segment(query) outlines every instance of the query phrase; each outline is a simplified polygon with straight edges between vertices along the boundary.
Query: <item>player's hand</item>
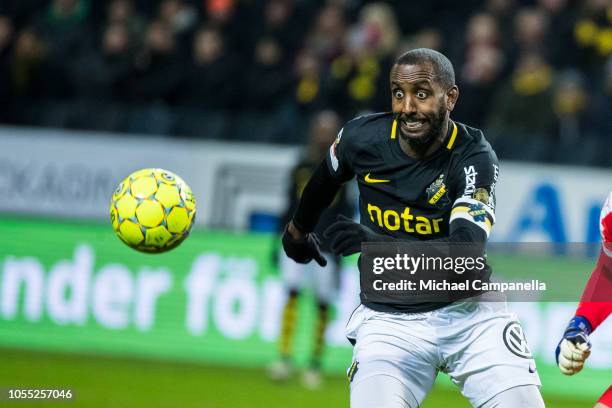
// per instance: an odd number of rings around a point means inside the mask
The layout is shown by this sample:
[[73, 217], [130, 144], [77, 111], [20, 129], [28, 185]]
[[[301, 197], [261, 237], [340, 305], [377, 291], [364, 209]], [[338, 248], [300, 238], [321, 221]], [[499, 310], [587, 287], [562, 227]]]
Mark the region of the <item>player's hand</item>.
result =
[[284, 250], [288, 257], [299, 263], [308, 263], [314, 259], [320, 266], [326, 266], [327, 262], [321, 252], [319, 239], [315, 233], [309, 233], [297, 238], [289, 231], [290, 223], [285, 228], [282, 238], [282, 242]]
[[562, 373], [566, 375], [572, 375], [581, 371], [586, 360], [590, 356], [591, 345], [588, 337], [591, 332], [591, 326], [587, 319], [581, 316], [576, 316], [571, 320], [566, 329], [562, 339], [556, 349], [556, 357], [557, 363]]
[[357, 223], [345, 216], [339, 215], [336, 222], [326, 229], [324, 233], [325, 238], [329, 239], [331, 243], [331, 249], [334, 254], [346, 256], [361, 252], [361, 244], [365, 242], [391, 242], [393, 239], [384, 235], [376, 233], [367, 227]]

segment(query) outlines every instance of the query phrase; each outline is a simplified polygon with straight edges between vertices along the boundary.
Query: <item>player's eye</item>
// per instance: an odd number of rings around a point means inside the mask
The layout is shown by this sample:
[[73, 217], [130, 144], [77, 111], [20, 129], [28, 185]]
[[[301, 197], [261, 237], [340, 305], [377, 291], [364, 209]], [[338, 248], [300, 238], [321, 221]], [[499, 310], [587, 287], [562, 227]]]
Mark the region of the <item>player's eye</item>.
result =
[[393, 96], [397, 99], [402, 99], [404, 96], [404, 92], [400, 89], [397, 89], [393, 90]]
[[416, 94], [417, 98], [422, 99], [426, 99], [428, 95], [428, 93], [422, 90], [418, 90]]

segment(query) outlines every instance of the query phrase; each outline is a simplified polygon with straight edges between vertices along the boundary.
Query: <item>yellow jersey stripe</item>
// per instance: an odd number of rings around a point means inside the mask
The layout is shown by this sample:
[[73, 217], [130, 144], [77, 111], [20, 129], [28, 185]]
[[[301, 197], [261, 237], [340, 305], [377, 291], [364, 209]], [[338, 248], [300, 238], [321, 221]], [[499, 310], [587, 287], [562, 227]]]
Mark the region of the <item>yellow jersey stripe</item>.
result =
[[460, 212], [469, 212], [470, 210], [470, 208], [469, 207], [461, 206], [456, 206], [452, 209], [451, 214], [452, 215], [453, 215]]
[[453, 146], [455, 142], [457, 134], [457, 127], [455, 123], [453, 122], [452, 121], [453, 126], [453, 130], [449, 141], [446, 147], [448, 150], [452, 149]]
[[391, 134], [390, 138], [393, 139], [395, 139], [396, 138], [397, 122], [398, 121], [394, 120], [392, 126]]

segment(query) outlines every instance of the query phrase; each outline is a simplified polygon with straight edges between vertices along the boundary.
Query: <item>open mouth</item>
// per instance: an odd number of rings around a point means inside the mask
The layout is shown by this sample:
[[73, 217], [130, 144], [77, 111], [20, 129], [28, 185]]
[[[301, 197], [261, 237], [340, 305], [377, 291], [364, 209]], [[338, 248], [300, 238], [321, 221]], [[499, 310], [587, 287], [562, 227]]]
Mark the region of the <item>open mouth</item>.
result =
[[400, 123], [402, 128], [407, 131], [412, 132], [421, 130], [426, 125], [427, 121], [428, 120], [416, 120], [412, 119], [410, 120], [402, 120]]

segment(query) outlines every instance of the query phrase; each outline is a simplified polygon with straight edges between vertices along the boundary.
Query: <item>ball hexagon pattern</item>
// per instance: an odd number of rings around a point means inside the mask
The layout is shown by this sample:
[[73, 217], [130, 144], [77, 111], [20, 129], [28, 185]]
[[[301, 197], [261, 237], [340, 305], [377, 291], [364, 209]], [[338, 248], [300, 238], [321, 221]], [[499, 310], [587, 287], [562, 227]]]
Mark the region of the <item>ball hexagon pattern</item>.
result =
[[156, 168], [149, 168], [136, 171], [124, 179], [113, 193], [109, 211], [112, 227], [119, 238], [127, 245], [141, 252], [154, 253], [164, 252], [176, 247], [188, 236], [195, 220], [196, 208], [196, 203], [191, 189], [181, 178], [169, 171]]

